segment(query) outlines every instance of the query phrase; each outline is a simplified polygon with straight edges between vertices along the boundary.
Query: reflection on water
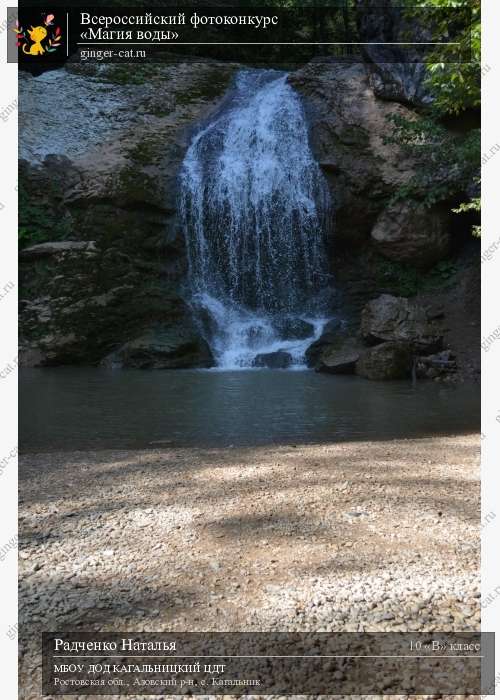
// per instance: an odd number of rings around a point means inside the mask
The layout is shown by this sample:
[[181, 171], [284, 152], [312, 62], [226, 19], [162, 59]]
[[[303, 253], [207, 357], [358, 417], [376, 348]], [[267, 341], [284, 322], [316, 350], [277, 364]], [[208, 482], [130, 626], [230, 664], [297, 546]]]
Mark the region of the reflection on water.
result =
[[310, 371], [295, 372], [262, 370], [241, 372], [191, 371], [117, 371], [98, 369], [57, 368], [20, 371], [20, 445], [22, 451], [160, 447], [169, 444], [177, 446], [224, 446], [398, 438], [479, 431], [480, 419], [479, 386], [448, 386], [431, 382], [420, 382], [414, 387], [408, 382], [370, 382], [356, 377], [320, 375]]

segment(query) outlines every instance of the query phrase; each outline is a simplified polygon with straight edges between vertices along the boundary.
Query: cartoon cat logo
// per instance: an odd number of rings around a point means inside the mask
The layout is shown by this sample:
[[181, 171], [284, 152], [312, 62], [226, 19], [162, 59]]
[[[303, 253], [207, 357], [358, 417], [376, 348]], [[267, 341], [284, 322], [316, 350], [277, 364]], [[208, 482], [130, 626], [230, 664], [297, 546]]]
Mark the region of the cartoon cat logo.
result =
[[29, 37], [33, 43], [27, 52], [25, 43], [22, 47], [23, 52], [28, 54], [35, 55], [43, 54], [45, 51], [41, 43], [47, 36], [47, 31], [43, 26], [38, 26], [28, 31]]
[[13, 30], [17, 35], [17, 46], [21, 48], [24, 54], [35, 56], [42, 56], [45, 52], [54, 53], [61, 44], [62, 36], [60, 27], [54, 27], [54, 22], [55, 16], [52, 14], [47, 14], [44, 20], [44, 26], [39, 25], [25, 30], [20, 25], [18, 20]]

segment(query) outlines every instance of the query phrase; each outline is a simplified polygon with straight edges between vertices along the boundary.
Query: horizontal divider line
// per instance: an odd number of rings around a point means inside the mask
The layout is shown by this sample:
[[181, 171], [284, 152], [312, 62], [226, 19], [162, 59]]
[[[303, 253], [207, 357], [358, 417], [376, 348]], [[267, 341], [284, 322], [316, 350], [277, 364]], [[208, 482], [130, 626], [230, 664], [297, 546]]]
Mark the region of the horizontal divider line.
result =
[[77, 45], [175, 45], [204, 45], [208, 46], [229, 45], [233, 46], [248, 45], [255, 45], [259, 46], [266, 45], [272, 46], [274, 45], [299, 46], [303, 45], [360, 46], [418, 46], [422, 45], [437, 46], [459, 46], [460, 42], [175, 42], [114, 42], [101, 41], [97, 42], [77, 42]]
[[426, 659], [445, 658], [480, 659], [485, 657], [480, 655], [400, 655], [182, 655], [168, 656], [132, 655], [132, 656], [99, 654], [101, 655], [53, 655], [53, 658], [139, 658], [143, 659], [154, 658], [172, 659], [189, 658], [307, 658], [311, 659], [320, 658], [372, 658], [376, 659], [381, 658], [428, 658]]

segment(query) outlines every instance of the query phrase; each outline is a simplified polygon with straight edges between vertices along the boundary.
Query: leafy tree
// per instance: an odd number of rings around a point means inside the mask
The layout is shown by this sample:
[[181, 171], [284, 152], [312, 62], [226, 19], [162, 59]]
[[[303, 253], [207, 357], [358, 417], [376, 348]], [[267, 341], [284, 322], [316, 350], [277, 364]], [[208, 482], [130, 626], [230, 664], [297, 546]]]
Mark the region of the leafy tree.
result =
[[[416, 160], [415, 174], [406, 185], [402, 186], [396, 194], [396, 199], [415, 198], [430, 206], [441, 201], [453, 200], [458, 194], [466, 192], [474, 182], [480, 165], [480, 129], [471, 129], [464, 135], [449, 130], [431, 115], [410, 120], [400, 115], [394, 115], [390, 118], [393, 128], [392, 135], [386, 138], [387, 143], [396, 143], [402, 147], [408, 157]], [[471, 211], [472, 207], [466, 208], [463, 204], [459, 211]]]
[[[459, 45], [440, 46], [430, 58], [426, 83], [433, 97], [432, 105], [426, 115], [419, 119], [410, 120], [399, 117], [393, 118], [393, 135], [387, 140], [400, 143], [417, 162], [417, 175], [396, 195], [400, 197], [414, 196], [429, 204], [449, 199], [461, 192], [471, 191], [471, 185], [479, 186], [480, 180], [477, 175], [480, 170], [480, 132], [478, 128], [469, 129], [464, 135], [445, 128], [442, 121], [480, 108], [481, 94], [481, 43], [480, 0], [428, 0], [418, 3], [411, 0], [406, 11], [409, 18], [418, 16], [419, 8], [424, 7], [429, 20], [438, 35], [448, 38]], [[480, 198], [475, 196], [452, 209], [456, 213], [480, 212]], [[471, 228], [474, 236], [480, 235], [480, 226], [475, 225]], [[463, 61], [457, 62], [457, 47]]]
[[[457, 49], [456, 45], [441, 46], [428, 65], [429, 76], [427, 82], [435, 98], [433, 108], [440, 114], [459, 114], [466, 110], [479, 108], [481, 97], [480, 81], [481, 35], [480, 0], [426, 0], [417, 5], [425, 8], [438, 36], [448, 37], [459, 43], [458, 52], [463, 58], [462, 62], [456, 62]], [[448, 8], [452, 8], [451, 12], [442, 12]], [[450, 32], [450, 19], [454, 23]]]

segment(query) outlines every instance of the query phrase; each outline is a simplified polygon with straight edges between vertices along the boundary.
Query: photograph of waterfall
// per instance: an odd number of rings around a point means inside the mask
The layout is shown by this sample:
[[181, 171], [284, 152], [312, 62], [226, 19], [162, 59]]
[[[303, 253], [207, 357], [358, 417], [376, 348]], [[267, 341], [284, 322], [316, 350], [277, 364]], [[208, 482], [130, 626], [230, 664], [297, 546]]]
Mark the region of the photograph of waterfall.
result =
[[[481, 160], [495, 158], [496, 146], [481, 152], [480, 1], [425, 2], [425, 15], [408, 3], [355, 0], [318, 6], [277, 1], [242, 9], [221, 1], [213, 7], [120, 6], [86, 8], [22, 9], [11, 33], [19, 55], [19, 568], [20, 698], [34, 700], [66, 694], [144, 696], [247, 694], [253, 697], [397, 694], [406, 697], [480, 695], [489, 675], [475, 658], [442, 655], [417, 667], [409, 657], [434, 632], [465, 643], [481, 633], [481, 533], [495, 518], [494, 510], [481, 515], [479, 453], [481, 438], [481, 351], [488, 352], [497, 335], [481, 336]], [[355, 660], [375, 658], [407, 660], [404, 666], [353, 666]]]

